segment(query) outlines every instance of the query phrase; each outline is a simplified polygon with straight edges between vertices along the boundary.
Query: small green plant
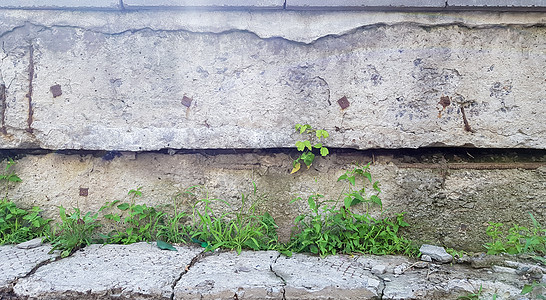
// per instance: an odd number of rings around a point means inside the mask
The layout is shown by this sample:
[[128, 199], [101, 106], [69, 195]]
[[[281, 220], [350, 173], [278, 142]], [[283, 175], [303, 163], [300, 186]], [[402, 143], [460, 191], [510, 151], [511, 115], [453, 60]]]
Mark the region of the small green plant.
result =
[[43, 236], [49, 229], [49, 219], [44, 219], [39, 215], [41, 211], [38, 207], [34, 207], [29, 210], [25, 210], [17, 207], [15, 203], [6, 199], [0, 200], [0, 245], [7, 244], [15, 244], [27, 241], [34, 238]]
[[[546, 284], [544, 283], [540, 283], [534, 282], [531, 284], [525, 284], [520, 294], [522, 295], [533, 294], [534, 294], [535, 299], [539, 299], [546, 300], [546, 294], [543, 293], [546, 291]], [[542, 293], [542, 295], [540, 294], [538, 293]]]
[[111, 232], [107, 235], [100, 235], [105, 239], [107, 243], [120, 244], [129, 244], [144, 241], [153, 241], [157, 239], [157, 234], [165, 214], [161, 211], [154, 207], [147, 206], [146, 204], [136, 204], [136, 199], [142, 195], [141, 186], [136, 189], [133, 189], [128, 192], [130, 199], [130, 203], [122, 203], [118, 200], [112, 202], [108, 202], [98, 211], [101, 212], [104, 210], [113, 208], [115, 206], [121, 213], [111, 213], [104, 215], [105, 219], [111, 220], [123, 225], [124, 230], [117, 229]]
[[455, 258], [461, 258], [465, 255], [469, 255], [468, 254], [466, 251], [462, 250], [457, 250], [453, 248], [445, 248], [446, 252], [451, 255]]
[[516, 224], [515, 224], [508, 230], [508, 234], [504, 235], [502, 230], [503, 224], [499, 223], [490, 222], [486, 230], [486, 234], [491, 238], [491, 242], [487, 242], [484, 246], [487, 250], [487, 254], [495, 254], [506, 253], [510, 254], [531, 253], [546, 254], [546, 232], [533, 216], [530, 212], [529, 214], [533, 224], [533, 227], [529, 228]]
[[51, 230], [46, 240], [52, 243], [52, 251], [57, 250], [61, 250], [61, 257], [69, 256], [71, 253], [96, 241], [96, 229], [101, 226], [97, 220], [98, 214], [89, 212], [83, 215], [77, 207], [72, 214], [68, 214], [62, 205], [59, 209], [61, 223], [54, 225]]
[[[404, 221], [403, 214], [399, 214], [393, 219], [388, 218], [378, 219], [371, 217], [367, 211], [362, 214], [352, 212], [352, 207], [361, 203], [367, 206], [371, 203], [375, 203], [381, 206], [381, 201], [377, 199], [371, 200], [371, 196], [366, 196], [364, 188], [356, 190], [352, 189], [358, 180], [371, 181], [371, 177], [367, 169], [368, 165], [364, 169], [358, 166], [353, 170], [342, 175], [339, 180], [347, 180], [351, 186], [350, 192], [345, 193], [344, 205], [339, 209], [338, 201], [324, 200], [324, 195], [316, 194], [307, 197], [307, 203], [312, 214], [301, 214], [295, 220], [297, 231], [292, 237], [287, 249], [297, 252], [309, 252], [323, 256], [339, 253], [368, 253], [382, 255], [399, 253], [411, 256], [418, 254], [416, 247], [408, 240], [399, 235], [399, 229], [410, 225]], [[375, 186], [375, 191], [379, 192], [379, 184], [376, 182], [371, 185]], [[291, 202], [304, 199], [298, 197]]]
[[164, 218], [164, 222], [161, 224], [157, 225], [158, 234], [157, 232], [158, 239], [170, 243], [186, 243], [189, 239], [191, 226], [185, 225], [184, 222], [188, 218], [188, 214], [184, 211], [179, 211], [177, 200], [182, 196], [182, 193], [178, 193], [173, 199], [174, 212], [172, 216], [166, 213], [165, 212]]
[[23, 242], [42, 235], [49, 230], [49, 219], [44, 219], [39, 215], [42, 210], [37, 207], [33, 207], [28, 210], [22, 209], [16, 206], [14, 202], [7, 199], [7, 194], [11, 183], [22, 181], [14, 172], [12, 168], [17, 163], [12, 159], [8, 157], [3, 174], [0, 174], [0, 182], [4, 182], [4, 198], [0, 200], [0, 245], [5, 244], [14, 244]]
[[297, 146], [298, 151], [302, 152], [298, 158], [293, 161], [293, 168], [290, 174], [296, 173], [301, 167], [301, 162], [302, 160], [308, 169], [313, 163], [315, 158], [315, 154], [313, 153], [313, 149], [317, 149], [322, 157], [329, 155], [329, 150], [322, 145], [321, 139], [329, 138], [329, 133], [325, 130], [318, 129], [314, 129], [309, 125], [295, 124], [295, 130], [301, 135], [310, 135], [312, 140], [316, 140], [318, 142], [313, 143], [309, 140], [297, 141], [295, 145]]
[[[378, 205], [382, 210], [382, 202], [378, 195], [381, 193], [380, 185], [378, 181], [372, 181], [372, 177], [369, 171], [370, 163], [366, 164], [368, 165], [361, 166], [357, 164], [353, 169], [340, 176], [337, 181], [346, 181], [350, 183], [349, 188], [349, 192], [344, 193], [344, 205], [346, 209], [361, 203], [364, 205], [366, 213], [368, 213], [371, 204]], [[366, 186], [371, 183], [374, 193], [366, 193]], [[357, 182], [361, 182], [361, 189], [355, 189]]]
[[15, 174], [12, 168], [16, 163], [12, 158], [8, 158], [6, 164], [3, 174], [0, 174], [0, 182], [4, 182], [4, 198], [7, 198], [8, 191], [9, 189], [10, 183], [16, 182], [20, 182], [22, 181], [20, 177]]
[[[276, 225], [272, 217], [267, 212], [258, 216], [255, 203], [248, 203], [248, 197], [242, 194], [241, 206], [239, 210], [234, 212], [215, 213], [211, 206], [213, 202], [220, 202], [229, 207], [230, 205], [223, 200], [210, 198], [208, 192], [199, 186], [194, 186], [189, 188], [186, 192], [193, 196], [198, 200], [193, 207], [192, 220], [192, 226], [189, 231], [192, 242], [198, 243], [202, 246], [211, 251], [220, 247], [230, 249], [234, 249], [239, 253], [245, 248], [255, 250], [271, 250], [276, 249], [277, 243]], [[200, 192], [205, 194], [205, 197], [197, 197]], [[256, 187], [254, 184], [254, 195], [256, 195]]]

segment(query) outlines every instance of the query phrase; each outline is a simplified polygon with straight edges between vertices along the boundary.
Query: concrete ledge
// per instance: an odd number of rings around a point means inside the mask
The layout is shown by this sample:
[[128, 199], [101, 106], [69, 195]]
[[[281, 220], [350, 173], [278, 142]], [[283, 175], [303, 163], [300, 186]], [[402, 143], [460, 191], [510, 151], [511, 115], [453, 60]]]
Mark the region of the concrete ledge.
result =
[[124, 0], [123, 3], [125, 9], [152, 9], [156, 8], [165, 9], [174, 9], [179, 8], [186, 9], [191, 8], [210, 9], [214, 9], [221, 8], [219, 9], [231, 8], [254, 9], [283, 9], [284, 4], [284, 0], [240, 0], [236, 1], [216, 0], [159, 0], [155, 1], [145, 0]]
[[286, 9], [303, 9], [312, 8], [316, 9], [329, 8], [344, 9], [350, 8], [354, 9], [379, 8], [389, 9], [398, 8], [411, 8], [415, 9], [426, 8], [442, 8], [446, 6], [445, 0], [410, 0], [406, 1], [392, 0], [388, 0], [384, 1], [380, 0], [342, 0], [338, 1], [334, 0], [329, 1], [315, 0], [287, 0]]
[[69, 0], [3, 0], [0, 4], [0, 8], [15, 9], [85, 9], [95, 9], [99, 10], [110, 9], [121, 9], [121, 0], [97, 0], [91, 1]]
[[144, 10], [185, 9], [225, 10], [238, 9], [244, 10], [253, 9], [272, 9], [311, 10], [368, 10], [431, 11], [483, 10], [504, 11], [546, 11], [546, 0], [518, 0], [514, 1], [496, 0], [411, 0], [404, 1], [400, 0], [388, 0], [384, 1], [378, 0], [325, 0], [239, 0], [235, 1], [221, 0], [159, 0], [155, 1], [149, 0], [99, 0], [91, 2], [72, 0], [5, 0], [0, 3], [0, 8], [9, 9], [46, 9], [59, 10], [68, 9], [101, 10], [107, 9], [118, 10]]

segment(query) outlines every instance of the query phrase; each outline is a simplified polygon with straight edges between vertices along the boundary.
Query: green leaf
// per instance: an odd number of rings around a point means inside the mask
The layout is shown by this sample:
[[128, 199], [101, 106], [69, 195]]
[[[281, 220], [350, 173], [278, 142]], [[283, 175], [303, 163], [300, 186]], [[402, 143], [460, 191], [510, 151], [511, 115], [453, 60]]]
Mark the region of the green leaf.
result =
[[304, 142], [306, 148], [310, 151], [312, 151], [313, 146], [312, 145], [310, 141], [306, 140]]
[[525, 284], [520, 294], [523, 295], [530, 293], [534, 288], [534, 286], [532, 285]]
[[347, 197], [344, 198], [344, 205], [346, 209], [349, 209], [351, 207], [353, 200], [353, 198], [347, 196]]
[[323, 155], [323, 157], [328, 155], [329, 154], [329, 150], [325, 147], [321, 147], [323, 148], [320, 148], [320, 153], [322, 157]]
[[8, 177], [8, 181], [13, 182], [20, 182], [22, 181], [21, 178], [20, 178], [16, 175], [11, 175], [9, 176]]
[[313, 147], [317, 149], [323, 148], [322, 147], [322, 143], [318, 143], [313, 146]]
[[158, 240], [157, 243], [157, 247], [162, 250], [178, 251], [177, 250], [177, 249], [170, 244], [160, 240]]
[[316, 211], [316, 203], [314, 197], [310, 196], [308, 199], [308, 204], [311, 210]]
[[355, 186], [355, 176], [349, 176], [351, 177], [347, 177], [347, 179], [351, 184], [351, 185]]
[[305, 143], [301, 141], [297, 141], [295, 144], [296, 146], [298, 151], [304, 151], [305, 147]]
[[301, 154], [301, 157], [308, 168], [310, 167], [313, 162], [315, 158], [315, 155], [313, 153], [309, 152]]
[[119, 205], [118, 204], [117, 208], [123, 211], [127, 210], [128, 208], [129, 210], [130, 205], [128, 203], [124, 203]]
[[382, 203], [381, 199], [377, 196], [376, 195], [372, 195], [370, 198], [370, 200], [371, 202], [376, 204], [382, 207]]

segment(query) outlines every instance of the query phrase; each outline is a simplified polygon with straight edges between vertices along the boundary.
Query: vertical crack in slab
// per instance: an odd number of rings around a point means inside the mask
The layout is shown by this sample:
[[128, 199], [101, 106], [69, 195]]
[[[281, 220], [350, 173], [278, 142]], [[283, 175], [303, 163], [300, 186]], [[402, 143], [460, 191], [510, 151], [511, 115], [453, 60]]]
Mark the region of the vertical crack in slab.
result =
[[278, 278], [282, 281], [282, 300], [286, 300], [286, 294], [285, 296], [286, 291], [285, 286], [286, 288], [286, 284], [287, 284], [285, 279], [274, 271], [272, 267], [273, 267], [274, 263], [275, 265], [277, 261], [280, 257], [282, 253], [278, 253], [278, 256], [277, 256], [272, 264], [270, 264], [270, 271]]
[[[203, 250], [194, 257], [181, 273], [171, 286], [172, 290], [171, 297], [170, 295], [170, 300], [174, 300], [175, 292], [175, 288], [178, 283], [185, 274], [188, 273], [191, 268], [192, 267], [203, 258], [207, 256], [208, 256], [206, 250]], [[211, 252], [210, 252], [208, 253], [213, 253]]]
[[29, 65], [28, 69], [29, 77], [29, 81], [28, 94], [27, 92], [26, 97], [28, 100], [28, 111], [27, 126], [28, 126], [26, 130], [28, 133], [33, 134], [32, 124], [33, 120], [32, 94], [33, 92], [33, 85], [34, 71], [35, 73], [34, 66], [34, 48], [31, 41], [30, 41], [29, 46]]

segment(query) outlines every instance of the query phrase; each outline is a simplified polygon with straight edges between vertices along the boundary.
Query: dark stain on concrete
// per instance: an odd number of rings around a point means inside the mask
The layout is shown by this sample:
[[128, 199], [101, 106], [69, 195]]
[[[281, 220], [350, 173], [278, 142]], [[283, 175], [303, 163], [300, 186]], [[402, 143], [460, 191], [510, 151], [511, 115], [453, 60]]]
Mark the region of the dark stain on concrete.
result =
[[62, 90], [60, 85], [58, 84], [57, 84], [50, 87], [50, 92], [52, 93], [53, 97], [54, 98], [58, 97], [62, 95]]
[[186, 96], [183, 96], [182, 100], [181, 101], [182, 105], [183, 105], [189, 108], [191, 105], [193, 99]]
[[6, 102], [6, 95], [7, 89], [5, 85], [6, 84], [0, 84], [0, 133], [3, 135], [7, 135], [7, 131], [5, 125], [5, 112], [7, 107]]
[[79, 191], [79, 195], [85, 197], [87, 197], [88, 196], [89, 188], [82, 188], [80, 187]]
[[471, 127], [466, 117], [465, 111], [463, 106], [461, 104], [460, 109], [462, 114], [464, 125], [464, 130], [468, 132], [474, 133], [475, 132]]
[[350, 106], [350, 102], [348, 100], [346, 96], [344, 96], [337, 101], [342, 110], [343, 110], [349, 107]]
[[34, 64], [34, 48], [31, 42], [29, 45], [29, 65], [28, 69], [29, 77], [29, 81], [28, 94], [27, 92], [26, 97], [28, 100], [28, 109], [27, 126], [28, 126], [26, 130], [27, 132], [33, 134], [32, 121], [33, 123], [33, 106], [32, 102], [33, 86], [33, 80], [35, 71]]

